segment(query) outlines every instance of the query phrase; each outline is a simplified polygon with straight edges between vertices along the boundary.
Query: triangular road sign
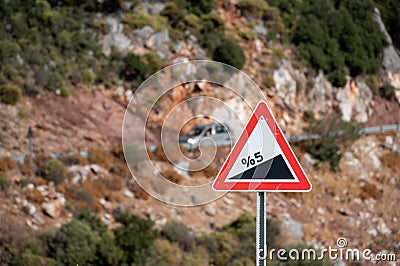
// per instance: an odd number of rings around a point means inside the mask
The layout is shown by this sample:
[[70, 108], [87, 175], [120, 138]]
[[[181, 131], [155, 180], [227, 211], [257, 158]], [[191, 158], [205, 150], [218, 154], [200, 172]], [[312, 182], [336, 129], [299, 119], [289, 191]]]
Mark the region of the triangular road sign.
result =
[[306, 192], [311, 190], [312, 186], [299, 163], [277, 123], [266, 103], [262, 101], [256, 107], [250, 119], [217, 176], [212, 186], [215, 191], [257, 191], [280, 192]]

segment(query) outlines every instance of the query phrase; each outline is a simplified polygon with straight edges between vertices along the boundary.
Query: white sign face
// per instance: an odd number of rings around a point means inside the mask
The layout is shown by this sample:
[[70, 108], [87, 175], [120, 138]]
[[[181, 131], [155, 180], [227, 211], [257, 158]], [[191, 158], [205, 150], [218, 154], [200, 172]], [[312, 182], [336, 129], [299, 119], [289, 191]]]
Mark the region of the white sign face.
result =
[[272, 192], [283, 191], [287, 192], [291, 191], [304, 192], [310, 191], [312, 187], [309, 181], [276, 121], [272, 113], [265, 102], [260, 102], [255, 109], [248, 122], [217, 176], [213, 184], [213, 189], [217, 191], [268, 191]]
[[[231, 170], [230, 169], [226, 182], [237, 182], [238, 180], [252, 182], [278, 182], [276, 181], [285, 182], [294, 182], [298, 181], [280, 148], [264, 117], [261, 117], [256, 125], [239, 155]], [[291, 172], [285, 172], [283, 176], [272, 176], [274, 175], [265, 176], [271, 170], [272, 166], [283, 168], [280, 170], [288, 170]], [[282, 165], [283, 162], [290, 167]], [[281, 175], [284, 171], [280, 171]]]

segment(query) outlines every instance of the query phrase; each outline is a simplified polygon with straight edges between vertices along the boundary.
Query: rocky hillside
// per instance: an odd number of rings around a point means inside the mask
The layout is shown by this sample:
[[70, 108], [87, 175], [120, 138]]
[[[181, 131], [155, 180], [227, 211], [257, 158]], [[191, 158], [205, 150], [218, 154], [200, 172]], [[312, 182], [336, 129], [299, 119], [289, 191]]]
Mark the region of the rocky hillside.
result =
[[[192, 265], [223, 265], [235, 261], [236, 265], [254, 265], [254, 222], [255, 196], [251, 193], [229, 193], [210, 204], [189, 208], [169, 206], [151, 197], [134, 182], [125, 164], [121, 146], [121, 131], [126, 105], [142, 81], [164, 66], [196, 59], [212, 59], [233, 65], [248, 74], [260, 86], [285, 134], [318, 133], [324, 137], [320, 140], [293, 143], [294, 149], [313, 184], [313, 192], [306, 194], [268, 194], [269, 242], [273, 247], [286, 247], [293, 244], [310, 245], [317, 249], [334, 245], [338, 237], [346, 237], [351, 248], [369, 248], [375, 253], [400, 252], [399, 208], [400, 196], [400, 139], [395, 132], [361, 137], [354, 133], [358, 127], [400, 123], [400, 68], [398, 30], [398, 4], [394, 1], [281, 1], [277, 0], [131, 1], [32, 1], [27, 5], [12, 0], [0, 2], [0, 59], [0, 253], [0, 264], [49, 265], [58, 261], [64, 264], [79, 264]], [[146, 137], [149, 145], [158, 146], [160, 127], [172, 109], [186, 98], [199, 95], [220, 98], [235, 105], [244, 114], [249, 113], [249, 108], [214, 84], [200, 82], [176, 87], [158, 103], [158, 111], [150, 116], [151, 129]], [[220, 148], [212, 165], [201, 171], [183, 172], [170, 164], [159, 146], [149, 154], [151, 159], [166, 178], [175, 183], [194, 185], [211, 182], [230, 149]], [[28, 126], [33, 129], [33, 163], [29, 163]], [[327, 131], [345, 130], [343, 137], [332, 138]], [[203, 107], [199, 105], [196, 110], [183, 106], [186, 115], [190, 116]], [[128, 238], [128, 231], [141, 235], [138, 242]], [[218, 107], [208, 106], [212, 112], [219, 112]], [[143, 231], [149, 232], [148, 237], [139, 234]], [[148, 256], [158, 259], [145, 262]], [[77, 250], [74, 243], [83, 242]], [[62, 246], [70, 248], [64, 254]]]

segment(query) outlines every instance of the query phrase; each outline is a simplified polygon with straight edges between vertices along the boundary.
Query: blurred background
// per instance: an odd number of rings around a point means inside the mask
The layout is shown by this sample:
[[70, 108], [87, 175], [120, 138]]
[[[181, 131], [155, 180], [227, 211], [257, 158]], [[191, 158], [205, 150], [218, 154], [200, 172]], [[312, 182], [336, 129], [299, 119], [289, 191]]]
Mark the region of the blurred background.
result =
[[[197, 59], [207, 59], [226, 63], [244, 71], [259, 85], [313, 185], [311, 193], [273, 193], [267, 195], [268, 243], [270, 248], [311, 247], [317, 249], [335, 245], [337, 237], [345, 237], [352, 248], [371, 249], [374, 254], [399, 253], [400, 247], [400, 125], [400, 3], [396, 0], [178, 0], [173, 1], [97, 0], [82, 1], [66, 0], [0, 0], [0, 265], [255, 265], [255, 193], [229, 193], [212, 203], [196, 207], [175, 207], [154, 199], [135, 183], [125, 163], [121, 143], [121, 129], [126, 106], [139, 85], [151, 75], [165, 66]], [[150, 157], [164, 177], [177, 184], [194, 185], [212, 182], [231, 147], [224, 145], [218, 146], [216, 159], [207, 167], [198, 171], [182, 171], [171, 164], [159, 144], [160, 127], [172, 109], [184, 100], [194, 96], [217, 97], [249, 115], [251, 110], [232, 95], [224, 93], [217, 85], [202, 81], [175, 87], [156, 104], [147, 122], [151, 131], [146, 137]], [[326, 260], [317, 262], [271, 261], [272, 265], [364, 265], [345, 261]], [[214, 122], [203, 118], [189, 121], [180, 131], [181, 140], [197, 126]], [[183, 107], [181, 111], [190, 114], [209, 108], [218, 113], [218, 106], [195, 105], [197, 109]], [[183, 153], [194, 159], [198, 153], [197, 147], [182, 146]], [[128, 151], [135, 153], [135, 146]]]

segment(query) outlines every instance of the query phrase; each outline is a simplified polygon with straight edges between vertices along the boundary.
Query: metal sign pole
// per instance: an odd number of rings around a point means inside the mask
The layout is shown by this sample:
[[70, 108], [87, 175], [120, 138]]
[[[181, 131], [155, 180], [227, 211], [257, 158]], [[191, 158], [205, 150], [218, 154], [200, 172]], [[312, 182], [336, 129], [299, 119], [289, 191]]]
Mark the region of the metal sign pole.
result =
[[267, 247], [266, 242], [266, 192], [257, 192], [256, 219], [256, 265], [259, 266], [265, 266], [266, 264], [267, 251], [266, 248]]
[[33, 168], [33, 159], [32, 161], [33, 153], [32, 141], [33, 135], [32, 129], [30, 126], [28, 129], [27, 136], [29, 144], [29, 159], [30, 173], [30, 177], [32, 181], [34, 179]]

